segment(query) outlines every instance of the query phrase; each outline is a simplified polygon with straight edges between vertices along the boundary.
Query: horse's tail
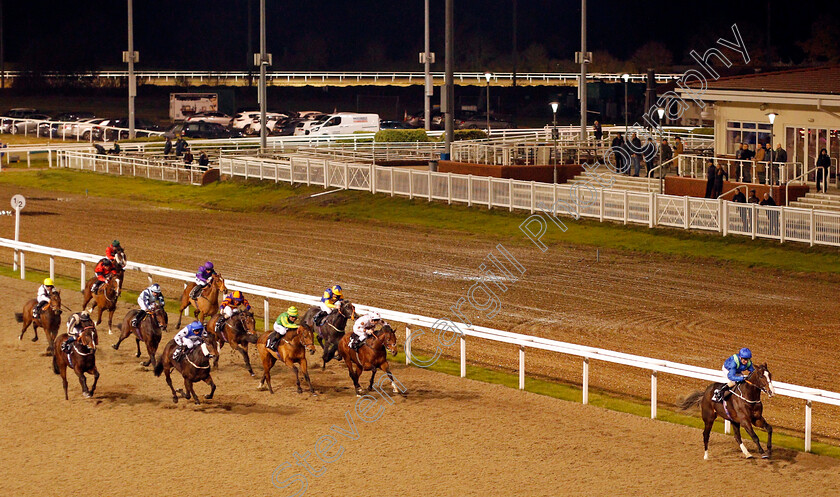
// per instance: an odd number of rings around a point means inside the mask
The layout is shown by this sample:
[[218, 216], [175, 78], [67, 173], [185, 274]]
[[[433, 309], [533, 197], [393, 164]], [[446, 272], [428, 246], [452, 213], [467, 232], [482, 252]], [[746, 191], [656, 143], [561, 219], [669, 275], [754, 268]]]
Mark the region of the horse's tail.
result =
[[704, 391], [696, 391], [688, 396], [680, 405], [680, 409], [686, 410], [692, 407], [692, 406], [699, 405], [703, 398], [705, 393]]
[[24, 322], [23, 321], [23, 313], [14, 313], [15, 316], [15, 320], [20, 323]]
[[162, 374], [164, 367], [164, 366], [163, 362], [164, 358], [162, 353], [157, 359], [154, 369], [154, 374], [157, 378], [158, 377]]
[[56, 354], [54, 353], [53, 352], [52, 362], [52, 366], [54, 374], [58, 375], [59, 373], [60, 375], [59, 370], [57, 362]]
[[259, 341], [258, 340], [259, 336], [257, 334], [253, 333], [247, 333], [245, 337], [245, 339], [248, 343], [255, 344]]

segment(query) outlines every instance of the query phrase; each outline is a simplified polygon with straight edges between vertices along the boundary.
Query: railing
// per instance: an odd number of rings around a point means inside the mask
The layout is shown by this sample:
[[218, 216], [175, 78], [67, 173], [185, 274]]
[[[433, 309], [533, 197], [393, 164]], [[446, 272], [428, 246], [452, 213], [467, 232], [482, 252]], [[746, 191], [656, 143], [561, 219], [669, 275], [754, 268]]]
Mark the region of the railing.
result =
[[716, 198], [718, 199], [722, 199], [728, 194], [738, 190], [743, 187], [745, 191], [745, 198], [748, 193], [748, 190], [749, 186], [747, 185], [739, 185], [723, 193]]
[[[658, 374], [665, 373], [686, 378], [715, 382], [722, 380], [722, 373], [717, 370], [603, 349], [585, 346], [485, 327], [454, 323], [460, 328], [460, 377], [466, 377], [466, 340], [475, 338], [514, 345], [518, 347], [519, 360], [519, 389], [525, 389], [525, 353], [527, 348], [554, 352], [579, 357], [583, 359], [582, 403], [588, 403], [589, 368], [591, 359], [638, 368], [650, 372], [651, 382], [651, 418], [656, 420], [658, 400], [657, 390]], [[101, 256], [37, 245], [0, 238], [0, 246], [15, 250], [19, 262], [21, 280], [26, 278], [25, 252], [41, 254], [50, 257], [49, 272], [51, 278], [55, 278], [55, 258], [60, 257], [80, 261], [82, 288], [86, 281], [86, 262], [97, 262]], [[777, 394], [805, 401], [805, 451], [811, 451], [812, 423], [812, 401], [840, 406], [840, 393], [780, 382], [773, 382]], [[229, 289], [247, 292], [252, 295], [263, 297], [264, 324], [267, 332], [270, 322], [270, 299], [315, 306], [319, 301], [318, 297], [266, 287], [228, 279], [225, 284]], [[432, 317], [356, 304], [357, 309], [363, 312], [378, 311], [384, 318], [407, 324], [405, 342], [406, 364], [411, 364], [413, 356], [411, 349], [411, 326], [434, 328], [438, 320]], [[193, 273], [129, 261], [125, 269], [145, 273], [151, 283], [153, 275], [187, 283], [195, 278]]]
[[785, 186], [785, 194], [786, 192], [785, 202], [786, 206], [789, 205], [790, 200], [789, 197], [789, 188], [790, 184], [794, 182], [798, 182], [805, 183], [805, 178], [812, 172], [816, 171], [818, 167], [812, 167], [814, 168], [804, 171], [803, 173], [787, 182]]
[[[803, 167], [802, 162], [785, 162], [785, 163], [736, 159], [716, 156], [712, 157], [687, 154], [681, 154], [678, 166], [678, 172], [679, 176], [706, 179], [706, 170], [709, 165], [720, 165], [725, 168], [729, 177], [734, 181], [738, 181], [771, 185], [779, 182], [784, 183], [788, 182], [788, 177], [796, 176]], [[757, 169], [759, 165], [764, 167], [764, 181], [759, 181]], [[733, 168], [738, 174], [732, 174]]]
[[[6, 133], [27, 136], [42, 136], [46, 133], [47, 137], [56, 139], [91, 142], [95, 140], [95, 133], [100, 132], [106, 135], [110, 134], [115, 140], [129, 139], [129, 132], [128, 128], [119, 127], [89, 123], [81, 121], [63, 121], [41, 120], [29, 118], [16, 118], [0, 116], [0, 133]], [[135, 128], [136, 136], [140, 137], [147, 136], [158, 136], [163, 135], [163, 131], [154, 131]]]
[[663, 191], [664, 187], [663, 184], [663, 180], [664, 176], [662, 174], [663, 168], [666, 166], [670, 166], [670, 164], [674, 162], [679, 156], [672, 158], [653, 168], [648, 171], [647, 176], [649, 179], [654, 178], [653, 174], [655, 171], [659, 171], [659, 175], [657, 176], [659, 180], [660, 186], [660, 193], [664, 193]]
[[189, 166], [177, 160], [143, 158], [120, 155], [103, 155], [81, 152], [63, 152], [58, 154], [57, 166], [115, 175], [140, 177], [165, 181], [189, 184], [200, 184], [206, 168], [201, 169], [195, 161]]

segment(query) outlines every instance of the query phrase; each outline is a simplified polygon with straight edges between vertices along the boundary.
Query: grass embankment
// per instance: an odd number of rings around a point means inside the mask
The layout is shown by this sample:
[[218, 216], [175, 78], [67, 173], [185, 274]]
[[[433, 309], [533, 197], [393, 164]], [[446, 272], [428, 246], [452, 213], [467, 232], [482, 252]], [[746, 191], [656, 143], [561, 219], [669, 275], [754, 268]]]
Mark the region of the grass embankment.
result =
[[[109, 197], [120, 191], [120, 197], [178, 208], [205, 208], [239, 212], [286, 211], [299, 215], [339, 220], [356, 220], [423, 230], [440, 229], [487, 237], [510, 244], [532, 244], [519, 229], [519, 225], [527, 216], [525, 212], [453, 205], [357, 192], [343, 191], [312, 199], [308, 196], [321, 188], [253, 181], [226, 181], [200, 188], [159, 181], [65, 170], [31, 171], [7, 171], [0, 178], [0, 183], [12, 184], [55, 191]], [[748, 238], [665, 228], [652, 228], [580, 219], [562, 218], [569, 230], [563, 232], [550, 223], [543, 240], [548, 246], [567, 243], [646, 253], [732, 262], [752, 267], [763, 267], [792, 271], [823, 273], [840, 273], [840, 251], [830, 247], [811, 247], [793, 242], [782, 244], [768, 240], [752, 240]]]
[[[650, 405], [639, 401], [611, 396], [596, 389], [590, 388], [589, 403], [594, 406], [644, 417], [650, 417]], [[532, 378], [525, 378], [525, 391], [571, 402], [582, 402], [582, 392], [578, 387]], [[512, 388], [518, 388], [519, 375], [478, 366], [466, 365], [466, 378], [492, 384], [499, 384]], [[658, 407], [657, 412], [657, 420], [703, 429], [703, 423], [699, 417]], [[804, 451], [804, 440], [778, 431], [774, 434], [774, 446], [800, 451]], [[427, 369], [455, 376], [460, 375], [460, 364], [454, 360], [440, 359]], [[57, 287], [65, 291], [79, 291], [80, 279], [57, 274], [54, 279]], [[812, 453], [840, 458], [840, 447], [820, 442], [812, 442]], [[25, 279], [33, 283], [33, 290], [49, 274], [43, 271], [28, 269]], [[178, 299], [169, 297], [166, 307], [173, 324], [177, 321], [174, 317], [178, 312]], [[120, 298], [124, 303], [135, 304], [139, 294], [135, 291], [124, 289]], [[19, 278], [19, 273], [14, 271], [8, 264], [0, 264], [0, 276]], [[393, 362], [401, 364], [405, 362], [405, 352], [400, 352]], [[430, 357], [414, 353], [415, 357], [422, 362], [428, 362]], [[723, 434], [723, 422], [716, 423], [714, 430]], [[759, 429], [758, 433], [761, 440], [766, 444], [766, 434]], [[264, 329], [263, 321], [257, 319], [256, 330]], [[117, 313], [114, 325], [122, 322], [122, 313]], [[698, 451], [700, 443], [699, 431], [697, 437]], [[170, 329], [173, 333], [178, 330]]]

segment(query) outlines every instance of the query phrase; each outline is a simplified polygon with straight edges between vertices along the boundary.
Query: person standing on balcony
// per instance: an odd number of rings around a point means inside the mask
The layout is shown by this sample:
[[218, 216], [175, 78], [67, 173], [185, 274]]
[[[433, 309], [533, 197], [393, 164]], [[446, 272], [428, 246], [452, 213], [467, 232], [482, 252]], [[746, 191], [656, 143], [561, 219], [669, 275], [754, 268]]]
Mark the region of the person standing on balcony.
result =
[[771, 184], [779, 185], [780, 178], [779, 175], [780, 171], [780, 167], [787, 162], [787, 153], [782, 147], [781, 143], [778, 143], [776, 148], [772, 155], [771, 180]]
[[594, 135], [596, 142], [600, 143], [603, 137], [603, 133], [601, 123], [600, 125], [599, 121], [595, 121], [594, 124]]
[[759, 143], [757, 146], [754, 158], [753, 157], [754, 163], [755, 178], [752, 180], [756, 180], [760, 183], [764, 183], [766, 175], [765, 172], [765, 165], [764, 163], [766, 155], [766, 150], [764, 147], [764, 145]]
[[826, 148], [822, 148], [816, 162], [816, 186], [817, 192], [820, 192], [821, 179], [823, 185], [822, 192], [826, 194], [829, 180], [829, 170], [831, 163]]
[[[638, 137], [636, 133], [633, 133], [632, 138], [630, 142], [629, 151], [631, 155], [632, 174], [635, 177], [639, 177], [641, 158], [642, 160], [641, 150], [642, 152], [642, 146], [641, 141]], [[628, 170], [628, 175], [631, 174], [631, 171]]]
[[713, 199], [716, 198], [713, 194], [714, 193], [716, 177], [716, 167], [714, 163], [710, 162], [706, 172], [706, 177], [707, 181], [706, 188], [705, 198]]
[[717, 163], [714, 175], [715, 180], [714, 182], [714, 186], [711, 198], [718, 198], [722, 194], [723, 190], [723, 182], [729, 180], [728, 173], [722, 166], [720, 163]]
[[[665, 164], [673, 158], [673, 152], [666, 138], [663, 138], [661, 144], [661, 164]], [[670, 164], [662, 168], [661, 176], [665, 176], [670, 168]]]

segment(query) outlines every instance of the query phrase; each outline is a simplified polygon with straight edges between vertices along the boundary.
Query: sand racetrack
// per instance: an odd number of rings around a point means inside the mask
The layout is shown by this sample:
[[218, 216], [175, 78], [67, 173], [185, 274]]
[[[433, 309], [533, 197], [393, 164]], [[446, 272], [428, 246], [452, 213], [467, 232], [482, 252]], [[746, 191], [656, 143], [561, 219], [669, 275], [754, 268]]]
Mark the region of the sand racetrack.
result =
[[[692, 495], [731, 491], [733, 485], [771, 495], [836, 495], [840, 485], [837, 460], [778, 449], [772, 461], [744, 461], [731, 438], [713, 434], [712, 461], [702, 461], [701, 431], [398, 365], [394, 371], [409, 392], [385, 407], [380, 420], [367, 424], [353, 414], [359, 432], [356, 441], [336, 435], [345, 452], [318, 477], [309, 477], [308, 495], [373, 492], [439, 495], [632, 495]], [[288, 372], [275, 370], [276, 395], [256, 391], [256, 385], [226, 348], [216, 377], [217, 398], [200, 407], [171, 401], [164, 381], [140, 367], [128, 340], [118, 352], [109, 348], [115, 337], [103, 332], [98, 361], [102, 377], [94, 400], [82, 400], [78, 383], [70, 383], [70, 402], [62, 399], [60, 379], [52, 373], [43, 343], [19, 342], [12, 314], [21, 304], [0, 306], [3, 387], [0, 391], [1, 495], [36, 495], [84, 492], [101, 495], [293, 495], [270, 485], [273, 470], [309, 450], [334, 425], [347, 426], [344, 415], [356, 403], [344, 367], [334, 363], [312, 374], [319, 396], [294, 394]], [[840, 358], [837, 343], [837, 279], [602, 250], [602, 263], [595, 264], [589, 249], [561, 245], [544, 254], [523, 243], [509, 247], [529, 273], [503, 296], [504, 329], [713, 367], [745, 341], [769, 363], [776, 379], [840, 391], [834, 367]], [[469, 235], [401, 229], [346, 221], [303, 221], [277, 215], [175, 210], [2, 186], [0, 196], [20, 191], [29, 197], [22, 240], [99, 254], [113, 237], [121, 238], [132, 260], [188, 270], [210, 257], [226, 277], [314, 294], [333, 281], [341, 281], [354, 301], [431, 315], [443, 313], [465, 290], [494, 241]], [[645, 399], [650, 382], [645, 371], [593, 364], [593, 387]], [[574, 359], [528, 352], [527, 374], [579, 382], [580, 364]], [[469, 342], [469, 362], [504, 368], [516, 365], [516, 350], [510, 347]], [[766, 403], [767, 420], [792, 432], [801, 429], [803, 406], [778, 397]], [[820, 405], [815, 410], [815, 429], [822, 437], [836, 440], [840, 431], [839, 411]], [[664, 377], [658, 386], [663, 403], [670, 404], [702, 383]], [[33, 295], [34, 284], [2, 278], [7, 296]], [[57, 271], [78, 276], [78, 264], [58, 260]], [[79, 293], [65, 291], [65, 301], [75, 308], [80, 304]], [[146, 278], [135, 274], [127, 282], [128, 288], [141, 288]], [[0, 231], [11, 234], [10, 217], [1, 217]], [[30, 257], [27, 263], [45, 269], [45, 258]], [[163, 281], [167, 296], [175, 295], [176, 287]], [[121, 304], [114, 321], [129, 308]], [[272, 314], [285, 303], [272, 302]], [[98, 222], [90, 212], [105, 212]]]

